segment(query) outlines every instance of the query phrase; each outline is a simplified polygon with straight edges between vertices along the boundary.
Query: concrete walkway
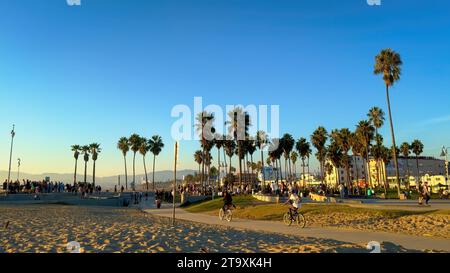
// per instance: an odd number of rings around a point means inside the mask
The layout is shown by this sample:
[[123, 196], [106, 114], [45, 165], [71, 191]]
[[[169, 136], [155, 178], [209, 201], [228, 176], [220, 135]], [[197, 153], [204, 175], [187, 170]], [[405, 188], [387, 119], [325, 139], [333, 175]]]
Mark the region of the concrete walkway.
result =
[[[436, 250], [450, 252], [450, 240], [433, 238], [421, 237], [391, 233], [366, 231], [350, 230], [327, 228], [307, 228], [301, 229], [294, 225], [289, 227], [280, 222], [272, 221], [265, 221], [241, 219], [235, 219], [231, 222], [224, 221], [220, 221], [218, 217], [199, 213], [190, 213], [177, 207], [176, 212], [176, 219], [191, 221], [211, 225], [219, 225], [233, 228], [267, 232], [305, 237], [329, 239], [352, 243], [365, 246], [371, 241], [376, 241], [385, 245], [394, 244], [410, 250], [422, 251], [423, 250]], [[166, 204], [161, 209], [149, 208], [142, 209], [146, 212], [161, 217], [172, 217], [172, 208]]]

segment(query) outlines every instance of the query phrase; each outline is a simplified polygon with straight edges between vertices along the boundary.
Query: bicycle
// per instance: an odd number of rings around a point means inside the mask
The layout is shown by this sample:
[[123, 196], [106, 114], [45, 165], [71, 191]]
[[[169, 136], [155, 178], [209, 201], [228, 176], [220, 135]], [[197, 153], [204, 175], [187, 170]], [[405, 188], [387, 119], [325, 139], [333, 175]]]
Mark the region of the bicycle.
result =
[[222, 222], [224, 219], [227, 220], [229, 222], [231, 222], [232, 218], [232, 211], [228, 206], [225, 212], [223, 208], [222, 207], [219, 211], [219, 218]]
[[291, 226], [293, 222], [296, 222], [297, 224], [300, 228], [304, 228], [306, 225], [306, 220], [303, 214], [302, 214], [296, 210], [295, 211], [291, 210], [291, 212], [286, 212], [283, 217], [283, 221], [287, 226]]

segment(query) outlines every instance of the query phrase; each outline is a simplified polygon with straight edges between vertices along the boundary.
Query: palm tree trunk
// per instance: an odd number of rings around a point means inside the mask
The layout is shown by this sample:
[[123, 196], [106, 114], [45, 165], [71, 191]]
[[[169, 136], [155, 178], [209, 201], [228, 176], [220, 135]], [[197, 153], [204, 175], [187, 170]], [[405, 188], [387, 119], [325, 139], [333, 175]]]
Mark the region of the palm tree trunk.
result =
[[289, 155], [289, 159], [288, 157], [289, 163], [289, 172], [290, 178], [292, 178], [292, 174], [291, 163], [290, 153]]
[[224, 164], [225, 173], [226, 177], [228, 174], [228, 168], [226, 166], [226, 152], [224, 147], [223, 150]]
[[241, 155], [240, 157], [241, 153], [241, 145], [239, 139], [238, 141], [238, 152], [239, 168], [239, 184], [241, 187], [242, 183], [242, 164]]
[[356, 174], [356, 178], [357, 188], [359, 185], [359, 172], [357, 163], [355, 155], [353, 155], [355, 170]]
[[416, 155], [416, 159], [417, 175], [417, 181], [416, 185], [417, 184], [419, 189], [420, 189], [421, 183], [420, 178], [419, 163], [418, 159], [418, 155]]
[[262, 168], [262, 172], [263, 184], [265, 187], [265, 175], [264, 160], [263, 155], [263, 151], [261, 148], [261, 158]]
[[282, 168], [281, 157], [279, 160], [279, 164], [280, 178], [281, 182], [283, 179]]
[[407, 180], [408, 191], [410, 187], [409, 179], [410, 173], [409, 167], [408, 156], [406, 158], [405, 156], [407, 168], [407, 177], [406, 182]]
[[145, 175], [146, 181], [146, 191], [150, 190], [149, 189], [148, 177], [147, 172], [146, 166], [145, 155], [143, 155], [143, 162]]
[[371, 177], [370, 167], [369, 154], [368, 147], [366, 147], [366, 165], [367, 173], [366, 171], [367, 177], [367, 179], [370, 187], [373, 188], [373, 185]]
[[135, 159], [136, 153], [134, 153], [133, 160], [133, 186], [132, 188], [134, 192], [135, 189], [135, 182], [136, 184], [135, 177]]
[[75, 164], [74, 179], [74, 186], [76, 184], [77, 170], [77, 161], [78, 159], [75, 160]]
[[202, 162], [201, 179], [201, 183], [202, 191], [205, 184], [204, 180], [205, 176], [205, 162], [204, 164], [205, 156], [205, 150], [203, 146], [202, 151], [202, 158], [203, 158]]
[[233, 173], [232, 172], [232, 168], [231, 170], [232, 167], [232, 163], [231, 165], [232, 159], [231, 155], [230, 157], [229, 155], [229, 174]]
[[389, 87], [386, 83], [386, 94], [388, 107], [390, 124], [391, 129], [391, 133], [393, 148], [393, 156], [396, 174], [397, 183], [398, 187], [398, 195], [400, 199], [400, 183], [399, 174], [398, 161], [396, 153], [395, 135], [394, 131], [394, 127], [392, 117], [391, 109], [390, 104], [389, 91]]
[[[156, 155], [154, 154], [153, 162], [152, 175], [152, 185], [154, 192], [155, 190], [155, 177], [154, 179], [155, 169]], [[199, 171], [200, 169], [200, 163], [199, 165]]]
[[218, 171], [217, 182], [217, 186], [219, 190], [220, 182], [221, 166], [220, 161], [220, 150], [218, 147]]
[[85, 161], [85, 165], [84, 176], [84, 183], [86, 183], [87, 175], [87, 161]]
[[321, 177], [321, 182], [324, 183], [324, 162], [322, 159], [320, 162], [320, 167], [319, 165], [320, 169]]
[[96, 164], [96, 160], [94, 160], [93, 163], [93, 187], [95, 190], [95, 178]]
[[276, 179], [278, 182], [279, 176], [279, 174], [278, 161], [279, 160], [275, 159], [275, 163], [276, 173]]
[[303, 186], [306, 186], [305, 179], [305, 165], [304, 158], [302, 158], [302, 180]]
[[307, 170], [308, 176], [310, 172], [309, 165], [309, 155], [307, 158]]
[[248, 178], [249, 169], [248, 164], [248, 155], [246, 152], [244, 159], [244, 167], [245, 179], [244, 183], [248, 184], [249, 180], [248, 182], [249, 179]]
[[253, 165], [253, 158], [252, 154], [250, 154], [251, 170], [251, 176], [250, 180], [253, 186], [254, 181], [253, 176], [254, 172], [253, 167], [254, 163]]
[[126, 156], [124, 154], [124, 158], [125, 170], [125, 177], [126, 187], [126, 191], [128, 189], [127, 178], [127, 166], [126, 162], [127, 164], [126, 160]]

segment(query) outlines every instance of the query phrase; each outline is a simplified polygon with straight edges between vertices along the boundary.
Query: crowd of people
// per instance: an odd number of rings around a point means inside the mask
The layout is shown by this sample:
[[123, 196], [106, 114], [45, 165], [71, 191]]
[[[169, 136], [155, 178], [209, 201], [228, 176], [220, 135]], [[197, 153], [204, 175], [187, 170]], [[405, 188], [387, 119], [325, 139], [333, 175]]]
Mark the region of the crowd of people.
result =
[[2, 190], [11, 194], [22, 193], [36, 194], [41, 193], [71, 193], [75, 194], [80, 193], [83, 198], [88, 194], [96, 193], [97, 194], [102, 192], [102, 189], [100, 185], [95, 186], [91, 183], [80, 182], [73, 184], [66, 183], [62, 182], [50, 181], [44, 180], [40, 181], [22, 180], [22, 182], [18, 181], [10, 182], [9, 184], [7, 180], [4, 180]]

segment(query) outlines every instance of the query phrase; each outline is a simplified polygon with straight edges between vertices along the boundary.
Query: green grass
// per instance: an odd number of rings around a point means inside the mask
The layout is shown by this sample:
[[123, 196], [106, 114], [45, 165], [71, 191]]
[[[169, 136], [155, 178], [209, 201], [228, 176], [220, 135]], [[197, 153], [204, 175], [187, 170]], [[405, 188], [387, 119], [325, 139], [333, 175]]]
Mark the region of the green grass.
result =
[[[347, 205], [337, 204], [303, 204], [301, 210], [303, 214], [308, 216], [321, 215], [328, 215], [332, 213], [354, 214], [363, 214], [368, 215], [371, 217], [381, 217], [389, 219], [393, 219], [410, 215], [436, 214], [443, 215], [450, 215], [450, 210], [415, 211], [378, 209], [374, 208], [360, 208]], [[233, 215], [237, 218], [259, 220], [270, 220], [277, 221], [282, 220], [283, 215], [288, 209], [287, 205], [281, 204], [269, 203], [260, 201], [250, 196], [238, 196], [233, 198], [233, 202], [237, 208], [233, 211]], [[213, 200], [205, 201], [187, 206], [186, 211], [194, 213], [205, 213], [213, 215], [222, 207], [223, 203], [222, 198], [217, 198]]]
[[[220, 197], [218, 197], [213, 200], [208, 200], [195, 203], [190, 205], [186, 207], [186, 210], [193, 213], [205, 212], [209, 212], [219, 210], [223, 205], [223, 199]], [[233, 197], [233, 203], [236, 207], [241, 208], [258, 205], [265, 203], [260, 201], [259, 201], [250, 195], [246, 195], [244, 196], [237, 196]]]

